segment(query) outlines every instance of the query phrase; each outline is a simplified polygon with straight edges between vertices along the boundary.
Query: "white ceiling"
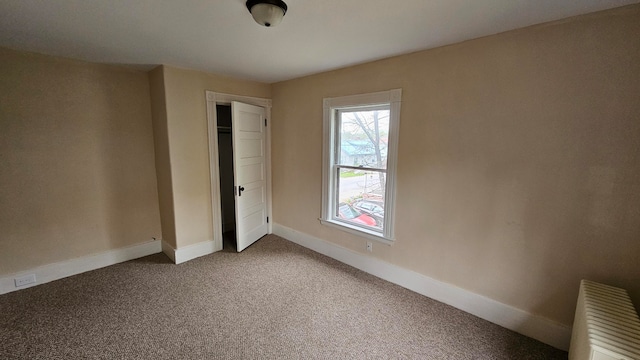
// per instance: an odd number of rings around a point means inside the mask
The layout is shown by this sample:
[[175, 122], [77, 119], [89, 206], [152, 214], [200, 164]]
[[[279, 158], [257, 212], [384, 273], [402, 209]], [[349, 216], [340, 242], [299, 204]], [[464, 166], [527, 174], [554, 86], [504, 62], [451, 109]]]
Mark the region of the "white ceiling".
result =
[[246, 8], [244, 0], [0, 0], [0, 46], [97, 62], [144, 65], [166, 64], [266, 82], [280, 81], [391, 56], [444, 45], [549, 21], [639, 2], [640, 0], [314, 0], [285, 0], [289, 9], [282, 23], [275, 28], [264, 28], [255, 23]]

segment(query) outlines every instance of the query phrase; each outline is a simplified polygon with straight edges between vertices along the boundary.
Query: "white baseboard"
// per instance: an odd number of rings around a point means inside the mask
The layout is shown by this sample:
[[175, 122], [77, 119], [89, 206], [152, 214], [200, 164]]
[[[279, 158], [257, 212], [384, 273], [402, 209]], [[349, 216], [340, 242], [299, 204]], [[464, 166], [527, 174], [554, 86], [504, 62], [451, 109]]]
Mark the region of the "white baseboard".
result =
[[177, 251], [172, 246], [163, 240], [161, 244], [161, 248], [162, 252], [166, 255], [175, 263], [176, 263], [175, 252]]
[[[142, 257], [161, 252], [161, 240], [156, 240], [144, 243], [107, 251], [100, 253], [64, 261], [41, 266], [28, 270], [10, 274], [0, 277], [0, 294], [8, 293], [13, 291], [20, 290], [78, 274]], [[35, 274], [36, 282], [25, 286], [15, 287], [14, 278], [25, 276], [30, 274]]]
[[179, 264], [196, 258], [210, 254], [216, 251], [215, 243], [212, 239], [211, 241], [206, 241], [175, 249], [170, 245], [163, 241], [162, 246], [162, 250], [175, 264]]
[[313, 236], [292, 229], [279, 224], [273, 223], [273, 233], [288, 240], [388, 281], [433, 299], [447, 304], [491, 322], [560, 349], [568, 351], [571, 335], [571, 328], [546, 318], [542, 317], [446, 283], [437, 280], [421, 274], [351, 250]]

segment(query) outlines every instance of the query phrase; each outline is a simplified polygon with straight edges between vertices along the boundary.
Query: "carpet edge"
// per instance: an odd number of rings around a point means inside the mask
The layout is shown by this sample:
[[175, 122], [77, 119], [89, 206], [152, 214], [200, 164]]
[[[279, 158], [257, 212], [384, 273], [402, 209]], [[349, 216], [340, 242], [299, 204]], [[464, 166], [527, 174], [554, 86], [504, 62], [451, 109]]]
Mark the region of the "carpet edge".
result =
[[372, 257], [361, 254], [327, 241], [273, 222], [273, 233], [287, 240], [327, 256], [375, 276], [454, 307], [493, 323], [537, 340], [559, 349], [568, 351], [572, 328], [549, 319], [514, 307], [427, 276]]
[[[161, 245], [161, 240], [154, 240], [107, 251], [40, 266], [30, 269], [0, 276], [0, 295], [15, 291], [21, 290], [85, 272], [124, 262], [138, 258], [162, 252]], [[19, 287], [15, 286], [13, 279], [30, 274], [35, 274], [37, 282]]]

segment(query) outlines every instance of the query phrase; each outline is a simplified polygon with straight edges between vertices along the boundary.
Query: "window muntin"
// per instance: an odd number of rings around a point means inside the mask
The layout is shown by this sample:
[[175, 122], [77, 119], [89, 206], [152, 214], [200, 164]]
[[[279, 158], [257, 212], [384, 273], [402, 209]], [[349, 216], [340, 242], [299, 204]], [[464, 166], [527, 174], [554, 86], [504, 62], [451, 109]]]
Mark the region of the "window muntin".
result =
[[385, 92], [325, 99], [325, 124], [323, 198], [323, 223], [345, 227], [346, 231], [355, 232], [387, 243], [393, 239], [393, 211], [395, 191], [395, 164], [397, 144], [401, 90], [392, 90]]

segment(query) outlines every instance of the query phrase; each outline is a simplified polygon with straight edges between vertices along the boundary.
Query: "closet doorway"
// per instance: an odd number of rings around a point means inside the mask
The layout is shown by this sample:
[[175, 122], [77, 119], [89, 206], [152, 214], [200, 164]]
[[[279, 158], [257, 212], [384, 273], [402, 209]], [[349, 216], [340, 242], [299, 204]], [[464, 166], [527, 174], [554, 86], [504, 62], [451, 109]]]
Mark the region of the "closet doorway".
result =
[[219, 165], [221, 219], [222, 225], [223, 250], [237, 250], [236, 235], [236, 228], [233, 168], [233, 156], [232, 135], [231, 128], [232, 124], [231, 117], [231, 105], [217, 104], [216, 106]]
[[230, 250], [240, 252], [271, 231], [270, 215], [271, 211], [270, 135], [269, 130], [270, 100], [244, 97], [207, 92], [207, 106], [209, 129], [210, 161], [214, 240], [217, 250]]

